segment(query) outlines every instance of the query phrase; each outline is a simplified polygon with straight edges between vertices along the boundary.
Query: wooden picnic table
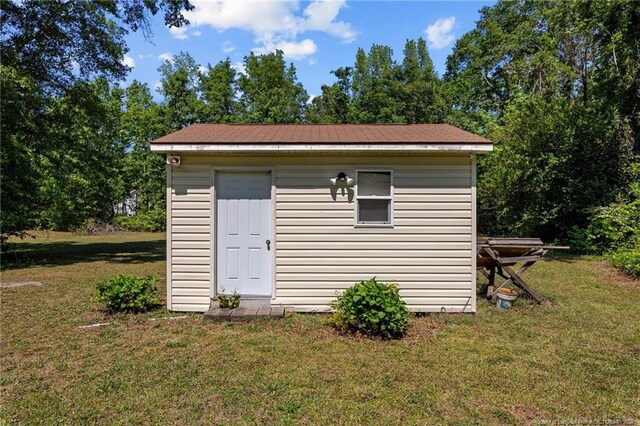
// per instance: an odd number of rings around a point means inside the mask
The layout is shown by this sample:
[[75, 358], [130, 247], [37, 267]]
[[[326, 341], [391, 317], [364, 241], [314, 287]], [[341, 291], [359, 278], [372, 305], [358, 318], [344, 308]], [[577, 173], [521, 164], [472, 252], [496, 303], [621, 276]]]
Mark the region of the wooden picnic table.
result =
[[[486, 298], [493, 299], [500, 289], [512, 284], [530, 295], [536, 302], [541, 303], [542, 299], [522, 277], [523, 273], [546, 255], [549, 250], [556, 249], [567, 250], [568, 246], [559, 246], [545, 245], [539, 238], [479, 238], [477, 242], [477, 269], [490, 280]], [[495, 284], [496, 274], [506, 280], [496, 288]], [[518, 263], [522, 264], [517, 270], [513, 270]]]

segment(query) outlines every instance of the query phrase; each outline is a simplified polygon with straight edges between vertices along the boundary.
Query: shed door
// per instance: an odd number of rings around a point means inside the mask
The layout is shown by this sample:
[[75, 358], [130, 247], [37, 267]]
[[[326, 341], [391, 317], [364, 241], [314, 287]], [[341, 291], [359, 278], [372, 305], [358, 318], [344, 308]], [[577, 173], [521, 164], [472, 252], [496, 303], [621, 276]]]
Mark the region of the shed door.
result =
[[270, 173], [243, 173], [227, 172], [218, 174], [217, 197], [217, 291], [224, 289], [227, 293], [237, 290], [240, 294], [270, 296], [272, 292], [272, 250], [273, 246], [272, 229], [271, 180]]

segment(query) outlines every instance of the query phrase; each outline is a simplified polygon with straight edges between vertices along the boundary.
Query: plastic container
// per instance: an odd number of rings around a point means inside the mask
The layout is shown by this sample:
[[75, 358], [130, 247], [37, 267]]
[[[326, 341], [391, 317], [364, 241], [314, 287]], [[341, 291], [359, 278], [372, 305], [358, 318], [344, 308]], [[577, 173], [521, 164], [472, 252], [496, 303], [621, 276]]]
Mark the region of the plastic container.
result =
[[518, 297], [517, 293], [513, 290], [506, 288], [502, 288], [498, 290], [497, 294], [496, 307], [499, 309], [508, 309], [512, 307], [513, 303]]

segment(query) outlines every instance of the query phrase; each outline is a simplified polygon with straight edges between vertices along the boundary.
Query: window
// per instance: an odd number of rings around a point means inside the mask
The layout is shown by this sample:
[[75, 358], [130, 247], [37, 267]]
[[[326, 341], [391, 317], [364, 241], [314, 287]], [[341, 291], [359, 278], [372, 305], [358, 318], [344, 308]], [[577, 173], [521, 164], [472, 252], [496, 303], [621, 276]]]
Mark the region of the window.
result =
[[357, 171], [356, 220], [356, 225], [392, 225], [393, 213], [392, 190], [392, 171]]

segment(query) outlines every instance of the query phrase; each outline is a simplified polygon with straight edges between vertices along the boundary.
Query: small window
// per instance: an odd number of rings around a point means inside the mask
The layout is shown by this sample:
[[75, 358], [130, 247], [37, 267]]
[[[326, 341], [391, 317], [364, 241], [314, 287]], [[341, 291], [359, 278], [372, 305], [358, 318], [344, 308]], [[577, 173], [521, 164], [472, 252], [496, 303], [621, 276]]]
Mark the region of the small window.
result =
[[357, 171], [356, 217], [356, 225], [391, 225], [393, 216], [392, 193], [392, 171]]

